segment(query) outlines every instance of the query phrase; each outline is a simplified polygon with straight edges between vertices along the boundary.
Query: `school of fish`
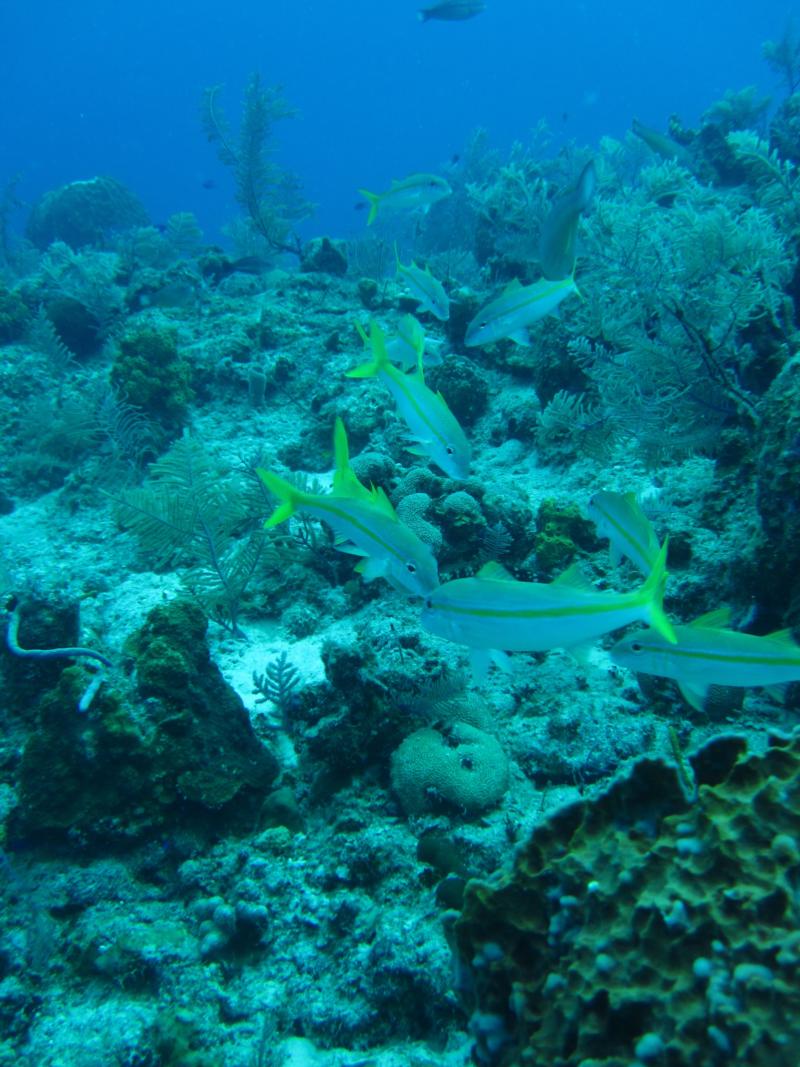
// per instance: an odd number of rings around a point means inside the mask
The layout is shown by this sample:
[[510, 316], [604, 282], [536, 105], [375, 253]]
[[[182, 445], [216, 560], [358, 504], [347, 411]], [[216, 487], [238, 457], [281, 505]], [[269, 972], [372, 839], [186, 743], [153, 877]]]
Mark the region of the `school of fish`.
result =
[[[779, 688], [800, 679], [800, 648], [788, 631], [760, 637], [730, 629], [730, 612], [723, 607], [686, 625], [673, 625], [662, 606], [667, 579], [668, 538], [661, 542], [635, 494], [598, 489], [585, 507], [600, 536], [608, 538], [614, 566], [625, 559], [644, 576], [642, 584], [626, 592], [598, 590], [573, 567], [550, 583], [517, 581], [498, 563], [485, 564], [474, 577], [440, 582], [434, 553], [399, 519], [383, 489], [363, 486], [351, 468], [345, 427], [337, 418], [334, 430], [335, 468], [331, 493], [309, 493], [271, 472], [258, 470], [263, 482], [279, 502], [266, 526], [271, 527], [300, 513], [327, 524], [336, 536], [336, 548], [362, 556], [357, 569], [366, 581], [382, 577], [403, 593], [422, 598], [421, 625], [430, 633], [466, 648], [475, 674], [480, 678], [492, 662], [503, 665], [506, 653], [544, 651], [559, 647], [576, 649], [614, 631], [640, 622], [650, 627], [623, 637], [609, 652], [618, 667], [674, 679], [687, 703], [702, 709], [712, 686]], [[369, 354], [367, 361], [345, 372], [349, 379], [376, 379], [391, 396], [408, 433], [408, 450], [430, 462], [449, 478], [462, 481], [470, 474], [471, 444], [443, 396], [427, 386], [423, 369], [443, 360], [418, 318], [406, 313], [388, 336], [377, 321], [354, 324]], [[540, 232], [539, 255], [542, 278], [526, 286], [515, 280], [481, 308], [465, 330], [467, 347], [489, 345], [506, 338], [520, 345], [530, 345], [530, 329], [578, 290], [575, 280], [576, 238], [580, 220], [590, 207], [598, 184], [593, 161], [588, 161], [573, 185], [554, 198]], [[368, 225], [388, 212], [423, 212], [452, 193], [449, 184], [439, 176], [421, 173], [393, 182], [382, 194], [360, 189], [370, 206]], [[395, 247], [396, 274], [420, 313], [447, 322], [451, 306], [444, 286], [427, 265], [403, 264]], [[446, 0], [420, 12], [420, 19], [464, 20], [484, 10], [484, 4]], [[633, 132], [661, 157], [686, 162], [682, 146], [634, 121]]]

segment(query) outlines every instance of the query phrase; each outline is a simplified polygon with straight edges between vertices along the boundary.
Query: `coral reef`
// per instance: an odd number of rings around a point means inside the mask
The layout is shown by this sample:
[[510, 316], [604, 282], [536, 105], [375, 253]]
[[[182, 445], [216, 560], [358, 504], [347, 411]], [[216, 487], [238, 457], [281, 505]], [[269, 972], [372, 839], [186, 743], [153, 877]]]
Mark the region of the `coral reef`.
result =
[[188, 416], [188, 406], [192, 396], [192, 367], [179, 351], [174, 331], [160, 329], [154, 325], [143, 325], [126, 333], [120, 340], [119, 349], [111, 369], [111, 382], [127, 401], [145, 413], [170, 436], [175, 436], [184, 425]]
[[115, 179], [107, 176], [100, 176], [84, 181], [76, 181], [49, 192], [33, 207], [27, 224], [27, 235], [38, 248], [45, 249], [54, 241], [63, 241], [75, 251], [90, 245], [103, 246], [117, 233], [149, 224], [147, 214], [139, 199]]
[[[82, 684], [77, 667], [63, 669], [55, 686], [42, 692], [37, 703], [37, 726], [25, 745], [20, 766], [20, 805], [8, 830], [13, 840], [68, 832], [89, 839], [130, 840], [155, 828], [183, 823], [201, 835], [251, 825], [263, 797], [279, 770], [273, 756], [255, 738], [241, 701], [210, 661], [204, 638], [207, 622], [198, 607], [179, 601], [153, 610], [143, 628], [130, 638], [130, 652], [136, 669], [134, 694], [118, 688], [100, 690], [88, 718], [76, 712]], [[138, 712], [130, 706], [135, 694]]]
[[800, 794], [800, 738], [772, 738], [764, 755], [747, 755], [741, 737], [719, 737], [690, 759], [690, 790], [679, 768], [659, 760], [641, 760], [607, 789], [566, 807], [536, 828], [517, 854], [513, 871], [491, 884], [469, 882], [453, 935], [463, 974], [461, 985], [471, 1010], [479, 1062], [497, 1064], [538, 1063], [618, 1067], [634, 1062], [668, 1063], [677, 1067], [735, 1062], [789, 1067], [800, 1032], [796, 971], [800, 958], [796, 885], [800, 867], [798, 801]]

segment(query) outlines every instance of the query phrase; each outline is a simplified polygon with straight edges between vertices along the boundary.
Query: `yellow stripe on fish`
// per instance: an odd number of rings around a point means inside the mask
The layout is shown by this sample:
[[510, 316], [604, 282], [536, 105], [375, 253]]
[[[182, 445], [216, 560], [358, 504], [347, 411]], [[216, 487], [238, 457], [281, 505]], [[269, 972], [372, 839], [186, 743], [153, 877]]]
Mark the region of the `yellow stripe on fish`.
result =
[[299, 511], [321, 520], [331, 527], [340, 539], [336, 547], [365, 557], [357, 568], [366, 581], [383, 576], [397, 588], [416, 595], [424, 595], [438, 584], [437, 564], [429, 547], [422, 542], [413, 531], [399, 520], [386, 494], [380, 489], [369, 489], [360, 482], [350, 466], [346, 434], [343, 423], [337, 418], [334, 436], [336, 463], [333, 491], [329, 494], [309, 493], [271, 472], [259, 469], [257, 473], [270, 492], [278, 498], [279, 504], [264, 526], [271, 528], [286, 520]]
[[423, 626], [436, 635], [479, 651], [542, 651], [558, 647], [574, 647], [636, 621], [649, 622], [669, 643], [674, 640], [674, 630], [663, 609], [667, 546], [665, 542], [646, 581], [637, 589], [627, 593], [598, 592], [579, 579], [573, 568], [552, 583], [521, 582], [498, 576], [498, 565], [488, 565], [474, 578], [445, 582], [426, 597], [422, 620]]
[[347, 377], [358, 378], [378, 377], [393, 396], [399, 414], [409, 428], [415, 443], [410, 450], [429, 459], [450, 477], [463, 480], [468, 474], [472, 450], [463, 430], [439, 392], [435, 393], [425, 384], [420, 354], [415, 372], [406, 375], [389, 361], [384, 332], [374, 320], [370, 325], [369, 336], [358, 323], [357, 329], [364, 342], [371, 350], [372, 360], [347, 372]]

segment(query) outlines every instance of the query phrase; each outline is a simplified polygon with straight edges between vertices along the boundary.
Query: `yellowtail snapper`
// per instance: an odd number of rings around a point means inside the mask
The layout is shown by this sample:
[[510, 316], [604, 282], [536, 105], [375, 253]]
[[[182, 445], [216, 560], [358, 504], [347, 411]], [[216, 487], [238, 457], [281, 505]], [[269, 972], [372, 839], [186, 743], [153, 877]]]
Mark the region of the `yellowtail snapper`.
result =
[[668, 645], [675, 641], [675, 632], [663, 609], [667, 545], [665, 541], [646, 581], [637, 589], [625, 593], [596, 591], [573, 567], [550, 584], [515, 581], [496, 563], [487, 564], [476, 577], [445, 582], [427, 596], [422, 615], [422, 624], [429, 632], [469, 648], [474, 666], [481, 669], [494, 652], [543, 651], [558, 647], [573, 648], [587, 643], [604, 634], [638, 621], [648, 622]]
[[539, 246], [539, 258], [543, 276], [551, 280], [558, 280], [570, 277], [574, 273], [576, 254], [576, 239], [579, 220], [589, 207], [594, 196], [597, 180], [594, 162], [590, 160], [584, 167], [575, 185], [555, 198], [542, 227]]
[[399, 520], [390, 501], [381, 488], [367, 489], [358, 479], [350, 465], [346, 433], [342, 420], [337, 418], [334, 433], [335, 470], [332, 492], [327, 494], [306, 492], [271, 472], [259, 469], [257, 473], [268, 489], [280, 502], [264, 526], [271, 528], [288, 519], [297, 512], [303, 512], [329, 525], [337, 535], [337, 549], [365, 557], [355, 569], [368, 581], [382, 576], [397, 588], [414, 595], [424, 595], [438, 584], [438, 571], [436, 561], [429, 547], [420, 540], [414, 532]]
[[611, 547], [611, 559], [616, 566], [623, 556], [628, 558], [643, 575], [649, 574], [659, 553], [659, 541], [650, 521], [643, 511], [633, 492], [621, 493], [601, 489], [593, 494], [587, 506], [587, 516], [595, 522], [598, 535], [609, 539]]
[[443, 361], [440, 351], [443, 342], [426, 338], [423, 327], [414, 316], [406, 313], [397, 325], [395, 333], [386, 338], [386, 346], [389, 359], [392, 363], [397, 364], [405, 371], [416, 368], [421, 360], [424, 367], [441, 365]]
[[413, 259], [410, 265], [406, 266], [401, 263], [395, 246], [396, 265], [397, 275], [402, 279], [410, 294], [418, 303], [421, 310], [428, 312], [441, 321], [448, 321], [450, 312], [450, 302], [442, 284], [431, 272], [427, 265], [424, 270], [416, 265]]
[[413, 441], [410, 451], [431, 461], [450, 477], [460, 479], [467, 477], [471, 458], [471, 448], [464, 432], [440, 393], [435, 393], [425, 384], [420, 353], [416, 370], [410, 374], [404, 373], [390, 362], [384, 332], [374, 320], [370, 325], [369, 336], [357, 323], [357, 329], [365, 344], [371, 350], [372, 360], [346, 373], [348, 377], [357, 378], [377, 377], [388, 388], [394, 399], [399, 414], [409, 428]]
[[800, 648], [788, 629], [765, 636], [758, 636], [739, 632], [726, 628], [730, 622], [730, 610], [724, 607], [702, 616], [690, 624], [675, 627], [676, 643], [667, 642], [661, 634], [650, 630], [624, 637], [611, 649], [611, 658], [618, 665], [639, 673], [668, 677], [676, 682], [685, 700], [697, 710], [704, 710], [710, 686], [743, 687], [776, 687], [800, 680]]
[[559, 304], [573, 292], [578, 292], [574, 276], [558, 280], [541, 279], [531, 285], [523, 286], [516, 279], [509, 283], [500, 296], [483, 307], [470, 323], [466, 331], [465, 342], [467, 346], [485, 345], [507, 338], [522, 346], [530, 344], [528, 327], [545, 316], [555, 312]]
[[369, 201], [369, 213], [366, 224], [371, 226], [380, 211], [409, 211], [420, 210], [426, 213], [433, 204], [449, 196], [453, 190], [444, 178], [430, 174], [414, 174], [402, 180], [393, 180], [389, 189], [381, 193], [374, 193], [362, 188], [358, 192]]

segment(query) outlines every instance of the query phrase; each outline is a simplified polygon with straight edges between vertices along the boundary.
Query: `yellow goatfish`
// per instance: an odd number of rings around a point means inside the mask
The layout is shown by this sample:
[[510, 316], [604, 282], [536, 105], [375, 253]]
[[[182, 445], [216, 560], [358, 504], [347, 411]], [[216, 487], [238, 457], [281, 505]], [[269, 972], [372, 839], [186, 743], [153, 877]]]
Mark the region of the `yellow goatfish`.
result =
[[410, 430], [414, 444], [408, 451], [427, 457], [451, 478], [462, 479], [467, 477], [471, 458], [471, 448], [463, 430], [440, 393], [434, 393], [425, 383], [420, 352], [416, 372], [405, 374], [390, 362], [384, 335], [379, 325], [372, 321], [368, 337], [360, 325], [356, 324], [359, 334], [372, 353], [372, 360], [347, 372], [347, 377], [358, 378], [377, 377], [388, 388], [394, 399], [398, 412]]
[[405, 211], [421, 210], [426, 213], [432, 205], [450, 195], [452, 190], [448, 182], [439, 176], [428, 174], [414, 174], [402, 180], [393, 180], [389, 189], [382, 193], [374, 193], [362, 188], [358, 192], [368, 200], [370, 209], [366, 225], [371, 225], [377, 216], [379, 210]]
[[663, 609], [667, 546], [665, 542], [646, 581], [637, 589], [627, 593], [599, 592], [582, 579], [574, 566], [550, 584], [516, 581], [510, 578], [498, 564], [487, 564], [476, 577], [445, 582], [426, 597], [421, 624], [431, 633], [470, 648], [473, 661], [479, 668], [482, 660], [496, 651], [542, 651], [560, 647], [570, 648], [584, 644], [606, 633], [638, 621], [648, 622], [669, 643], [675, 640], [674, 630]]
[[382, 489], [366, 489], [350, 466], [346, 433], [342, 420], [337, 417], [334, 434], [335, 469], [332, 493], [308, 493], [271, 472], [260, 469], [256, 472], [268, 489], [280, 502], [264, 526], [271, 528], [286, 520], [298, 511], [316, 518], [330, 526], [337, 535], [337, 549], [365, 557], [355, 568], [368, 581], [382, 576], [397, 588], [414, 595], [424, 595], [437, 586], [438, 568], [430, 548], [399, 520], [390, 501]]
[[622, 494], [614, 491], [600, 490], [592, 495], [587, 506], [587, 515], [595, 522], [599, 536], [610, 540], [612, 564], [617, 565], [623, 556], [628, 558], [643, 575], [649, 574], [659, 553], [659, 542], [651, 523], [632, 492]]
[[465, 342], [467, 346], [485, 345], [508, 337], [519, 345], [530, 345], [528, 327], [543, 317], [554, 312], [560, 303], [572, 292], [578, 292], [574, 276], [563, 279], [557, 280], [542, 279], [530, 285], [522, 286], [516, 279], [510, 283], [499, 297], [484, 306], [470, 323], [466, 331]]
[[776, 687], [800, 680], [800, 648], [793, 638], [790, 630], [779, 631], [766, 636], [757, 636], [726, 629], [730, 622], [730, 610], [723, 608], [703, 615], [690, 624], [675, 627], [676, 643], [667, 643], [661, 634], [650, 631], [638, 632], [622, 639], [611, 649], [611, 658], [618, 665], [639, 673], [668, 677], [676, 681], [685, 700], [697, 710], [704, 710], [710, 686], [743, 687]]

